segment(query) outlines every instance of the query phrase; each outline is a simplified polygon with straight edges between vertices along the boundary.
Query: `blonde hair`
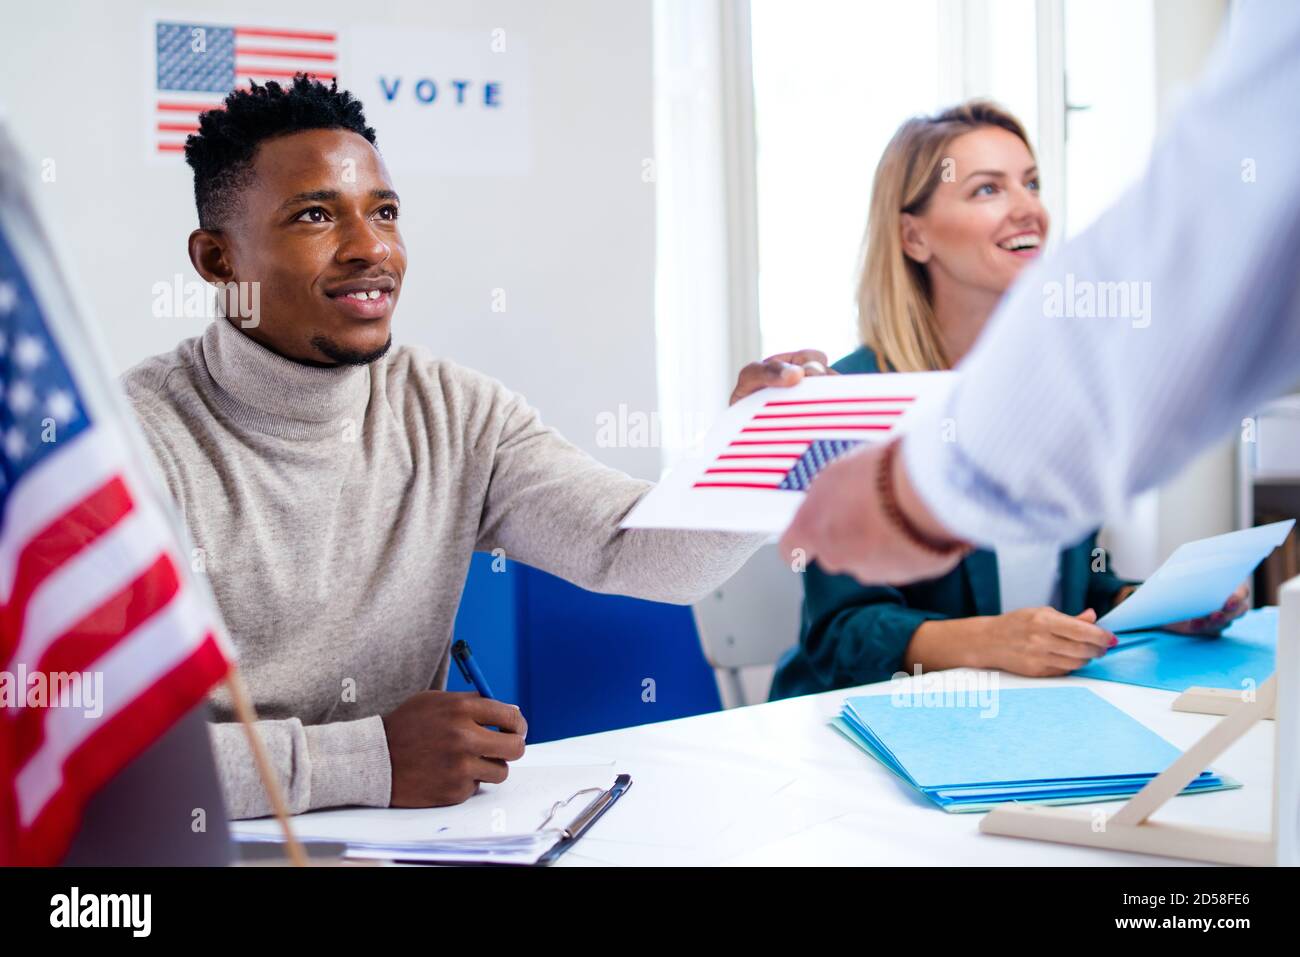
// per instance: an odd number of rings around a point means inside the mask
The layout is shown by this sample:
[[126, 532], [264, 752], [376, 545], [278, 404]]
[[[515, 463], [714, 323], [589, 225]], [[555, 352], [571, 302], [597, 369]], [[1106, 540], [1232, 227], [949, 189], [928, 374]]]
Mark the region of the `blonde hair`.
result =
[[953, 138], [984, 127], [999, 127], [1019, 137], [1033, 155], [1033, 149], [1021, 124], [1014, 116], [988, 100], [971, 100], [928, 117], [915, 117], [903, 123], [888, 144], [875, 171], [867, 228], [863, 240], [857, 300], [861, 341], [875, 352], [881, 371], [926, 371], [950, 368], [934, 319], [929, 281], [925, 266], [905, 255], [901, 238], [901, 214], [922, 214], [945, 172], [945, 153]]

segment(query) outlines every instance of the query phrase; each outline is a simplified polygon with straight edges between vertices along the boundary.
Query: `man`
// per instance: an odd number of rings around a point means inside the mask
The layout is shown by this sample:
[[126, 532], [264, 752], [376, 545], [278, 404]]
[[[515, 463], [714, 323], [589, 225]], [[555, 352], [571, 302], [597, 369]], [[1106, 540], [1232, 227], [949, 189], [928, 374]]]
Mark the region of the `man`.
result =
[[[190, 261], [211, 284], [259, 283], [257, 320], [233, 316], [126, 373], [126, 389], [202, 557], [260, 716], [259, 728], [294, 812], [339, 805], [428, 806], [461, 802], [482, 782], [500, 782], [524, 747], [526, 723], [515, 707], [473, 695], [442, 692], [454, 617], [472, 551], [495, 549], [593, 590], [682, 603], [697, 599], [728, 577], [759, 544], [754, 537], [618, 530], [621, 519], [650, 486], [599, 464], [545, 426], [521, 397], [481, 374], [391, 343], [390, 326], [408, 262], [398, 226], [400, 202], [358, 103], [348, 93], [298, 77], [287, 91], [274, 84], [230, 94], [223, 110], [205, 113], [185, 152], [194, 172], [200, 227], [189, 236]], [[214, 748], [229, 808], [234, 817], [259, 816], [271, 810], [225, 693], [215, 699]], [[790, 384], [826, 360], [819, 354], [796, 354], [746, 368], [733, 398], [770, 384]]]
[[[868, 582], [904, 583], [938, 576], [956, 565], [972, 544], [1071, 541], [1139, 493], [1170, 477], [1205, 446], [1245, 423], [1258, 404], [1300, 381], [1300, 142], [1294, 117], [1300, 81], [1300, 3], [1251, 0], [1233, 6], [1231, 28], [1214, 64], [1158, 144], [1145, 174], [1095, 225], [1020, 277], [961, 369], [961, 381], [947, 403], [921, 411], [903, 443], [843, 458], [821, 473], [781, 542], [784, 550]], [[1128, 307], [1100, 312], [1102, 299]]]

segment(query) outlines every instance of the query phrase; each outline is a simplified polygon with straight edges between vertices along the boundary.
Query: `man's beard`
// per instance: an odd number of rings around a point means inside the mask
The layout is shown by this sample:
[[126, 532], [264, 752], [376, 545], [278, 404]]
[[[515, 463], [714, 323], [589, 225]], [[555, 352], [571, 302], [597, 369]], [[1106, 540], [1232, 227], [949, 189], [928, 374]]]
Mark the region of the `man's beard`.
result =
[[377, 349], [366, 352], [362, 352], [341, 347], [326, 336], [318, 335], [311, 339], [311, 344], [322, 354], [335, 363], [341, 365], [360, 366], [367, 365], [383, 357], [389, 350], [392, 344], [392, 338], [391, 333], [383, 345]]

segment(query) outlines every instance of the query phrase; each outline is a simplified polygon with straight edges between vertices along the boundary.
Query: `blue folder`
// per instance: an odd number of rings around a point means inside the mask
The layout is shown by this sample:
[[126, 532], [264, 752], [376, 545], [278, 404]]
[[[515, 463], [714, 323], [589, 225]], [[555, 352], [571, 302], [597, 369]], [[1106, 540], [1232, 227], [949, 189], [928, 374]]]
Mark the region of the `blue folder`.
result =
[[1163, 564], [1126, 599], [1101, 618], [1096, 624], [1116, 634], [1152, 629], [1214, 612], [1273, 550], [1284, 541], [1295, 525], [1295, 520], [1286, 520], [1185, 543], [1177, 548]]
[[[982, 811], [1004, 802], [1079, 803], [1118, 799], [1134, 794], [1182, 753], [1178, 749], [1085, 687], [1065, 687], [1004, 690], [994, 693], [992, 708], [971, 698], [967, 704], [924, 706], [907, 693], [848, 697], [832, 726], [942, 809], [953, 812]], [[1231, 779], [1206, 769], [1183, 792], [1192, 793], [1241, 786]]]
[[1239, 690], [1259, 687], [1274, 671], [1279, 609], [1267, 607], [1251, 611], [1231, 624], [1219, 637], [1187, 636], [1158, 631], [1137, 632], [1120, 635], [1120, 644], [1073, 673], [1079, 676], [1180, 692], [1198, 686]]
[[1229, 594], [1291, 533], [1296, 521], [1286, 520], [1190, 542], [1179, 547], [1137, 590], [1096, 623], [1115, 633], [1119, 644], [1075, 673], [1081, 676], [1182, 692], [1193, 686], [1239, 689], [1257, 687], [1274, 671], [1277, 625], [1276, 608], [1256, 609], [1236, 621], [1218, 638], [1180, 635], [1158, 630], [1163, 625], [1204, 615], [1220, 607]]

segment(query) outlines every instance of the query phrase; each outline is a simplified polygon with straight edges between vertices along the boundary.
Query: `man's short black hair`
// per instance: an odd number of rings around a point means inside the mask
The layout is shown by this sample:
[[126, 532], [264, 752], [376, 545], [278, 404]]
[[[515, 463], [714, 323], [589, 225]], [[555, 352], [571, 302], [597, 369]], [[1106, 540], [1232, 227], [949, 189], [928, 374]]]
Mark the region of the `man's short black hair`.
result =
[[248, 184], [253, 156], [261, 142], [284, 134], [317, 129], [343, 129], [359, 134], [372, 144], [377, 143], [374, 129], [366, 125], [362, 104], [347, 91], [338, 89], [336, 80], [328, 86], [299, 73], [287, 89], [272, 81], [260, 86], [254, 81], [249, 90], [237, 90], [227, 95], [222, 108], [201, 113], [198, 132], [187, 137], [184, 156], [194, 171], [195, 196], [201, 228], [220, 230], [237, 206], [239, 192]]

